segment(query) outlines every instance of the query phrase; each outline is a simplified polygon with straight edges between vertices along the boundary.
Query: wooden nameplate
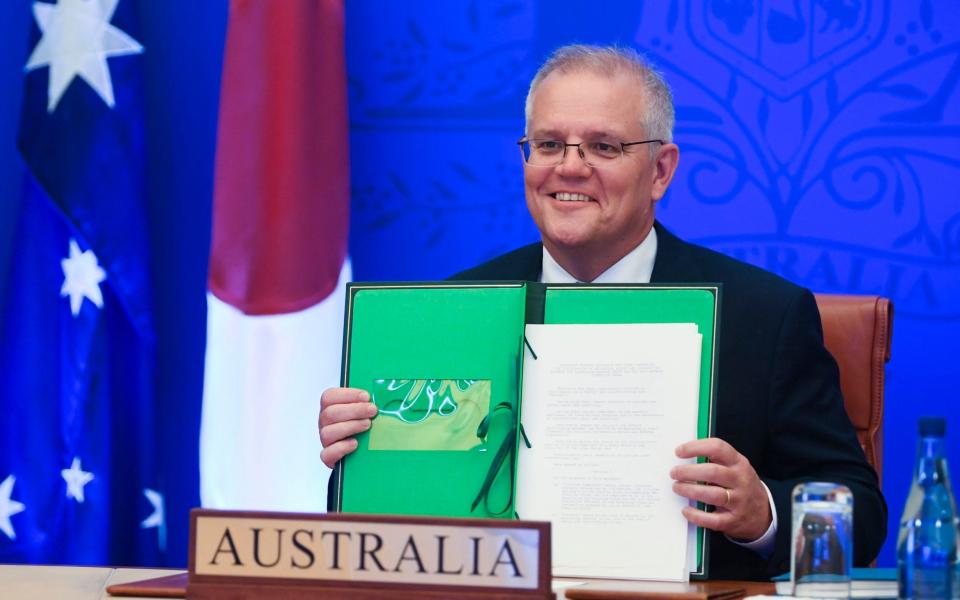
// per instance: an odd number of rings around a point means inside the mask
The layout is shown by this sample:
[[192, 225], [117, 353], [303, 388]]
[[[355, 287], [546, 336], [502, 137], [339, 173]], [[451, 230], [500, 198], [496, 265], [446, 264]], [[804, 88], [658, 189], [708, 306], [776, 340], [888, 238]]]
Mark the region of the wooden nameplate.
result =
[[282, 598], [349, 600], [369, 600], [386, 597], [401, 599], [435, 599], [455, 597], [465, 600], [553, 599], [550, 572], [551, 548], [550, 523], [491, 519], [473, 519], [354, 514], [306, 514], [230, 511], [192, 510], [187, 600], [278, 600]]

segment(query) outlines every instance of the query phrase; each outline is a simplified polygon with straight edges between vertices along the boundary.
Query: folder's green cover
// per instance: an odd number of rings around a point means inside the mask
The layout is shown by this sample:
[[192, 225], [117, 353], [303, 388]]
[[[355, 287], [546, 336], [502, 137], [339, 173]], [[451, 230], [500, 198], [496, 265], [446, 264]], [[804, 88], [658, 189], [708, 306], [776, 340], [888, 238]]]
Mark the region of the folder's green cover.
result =
[[[712, 434], [720, 285], [550, 285], [528, 282], [432, 282], [424, 283], [352, 283], [347, 286], [342, 385], [368, 390], [380, 411], [370, 431], [357, 435], [358, 448], [340, 463], [334, 473], [336, 494], [332, 505], [339, 511], [460, 517], [513, 518], [520, 405], [525, 324], [530, 323], [695, 323], [703, 338], [698, 433], [703, 438]], [[698, 567], [690, 576], [705, 578], [706, 537], [702, 529], [698, 536]]]
[[[511, 473], [514, 467], [519, 403], [518, 381], [526, 308], [526, 283], [502, 284], [352, 284], [348, 285], [343, 376], [343, 385], [369, 390], [380, 411], [370, 431], [357, 437], [360, 446], [340, 464], [337, 508], [341, 511], [460, 517], [513, 517]], [[494, 480], [475, 508], [474, 503], [490, 473]], [[424, 447], [400, 441], [404, 438], [430, 438]], [[501, 469], [492, 464], [505, 445]], [[486, 417], [486, 434], [478, 437], [477, 430]]]

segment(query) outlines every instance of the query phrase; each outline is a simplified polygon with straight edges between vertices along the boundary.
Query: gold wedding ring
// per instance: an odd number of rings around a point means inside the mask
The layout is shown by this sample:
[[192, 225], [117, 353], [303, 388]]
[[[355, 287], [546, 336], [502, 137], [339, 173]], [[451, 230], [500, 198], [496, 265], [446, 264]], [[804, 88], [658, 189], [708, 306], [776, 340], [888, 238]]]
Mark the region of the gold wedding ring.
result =
[[724, 504], [723, 505], [725, 508], [731, 501], [731, 493], [730, 489], [726, 488], [723, 488], [726, 494], [726, 500]]

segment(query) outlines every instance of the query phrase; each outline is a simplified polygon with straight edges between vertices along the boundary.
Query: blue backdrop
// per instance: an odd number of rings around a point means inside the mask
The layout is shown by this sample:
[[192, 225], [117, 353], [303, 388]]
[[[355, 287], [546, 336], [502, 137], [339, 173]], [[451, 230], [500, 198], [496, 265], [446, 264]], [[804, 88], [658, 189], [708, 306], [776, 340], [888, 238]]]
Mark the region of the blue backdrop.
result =
[[[537, 237], [524, 205], [517, 140], [523, 129], [522, 101], [531, 74], [551, 48], [572, 41], [634, 45], [649, 54], [662, 68], [675, 93], [681, 165], [670, 192], [657, 208], [660, 219], [680, 235], [768, 268], [817, 291], [884, 294], [896, 303], [893, 358], [888, 370], [883, 484], [892, 518], [880, 564], [892, 565], [897, 522], [909, 484], [918, 414], [947, 414], [952, 458], [956, 459], [960, 420], [954, 414], [956, 345], [960, 330], [960, 13], [955, 0], [685, 0], [577, 2], [572, 0], [409, 0], [405, 2], [351, 0], [347, 1], [347, 57], [349, 74], [353, 195], [351, 249], [356, 279], [436, 279]], [[156, 395], [172, 409], [160, 417], [184, 434], [183, 477], [196, 478], [195, 449], [202, 384], [206, 275], [215, 131], [226, 0], [200, 2], [140, 2], [146, 76], [148, 181], [159, 365]], [[13, 0], [0, 4], [0, 297], [11, 251], [10, 232], [22, 173], [14, 146], [30, 23], [29, 2]], [[171, 522], [170, 548], [186, 548]]]

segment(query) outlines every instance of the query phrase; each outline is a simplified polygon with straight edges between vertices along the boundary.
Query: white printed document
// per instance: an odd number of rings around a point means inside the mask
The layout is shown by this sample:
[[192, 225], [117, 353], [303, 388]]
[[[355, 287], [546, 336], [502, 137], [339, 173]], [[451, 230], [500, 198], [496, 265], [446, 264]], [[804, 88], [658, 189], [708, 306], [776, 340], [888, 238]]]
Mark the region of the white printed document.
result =
[[677, 445], [696, 438], [702, 337], [693, 323], [663, 324], [559, 325], [526, 325], [526, 337], [533, 351], [525, 350], [521, 420], [533, 448], [520, 447], [516, 511], [521, 519], [552, 521], [554, 576], [687, 581], [689, 574], [688, 544], [693, 543], [692, 529], [680, 512], [689, 502], [673, 493], [669, 470], [682, 461], [673, 454]]

